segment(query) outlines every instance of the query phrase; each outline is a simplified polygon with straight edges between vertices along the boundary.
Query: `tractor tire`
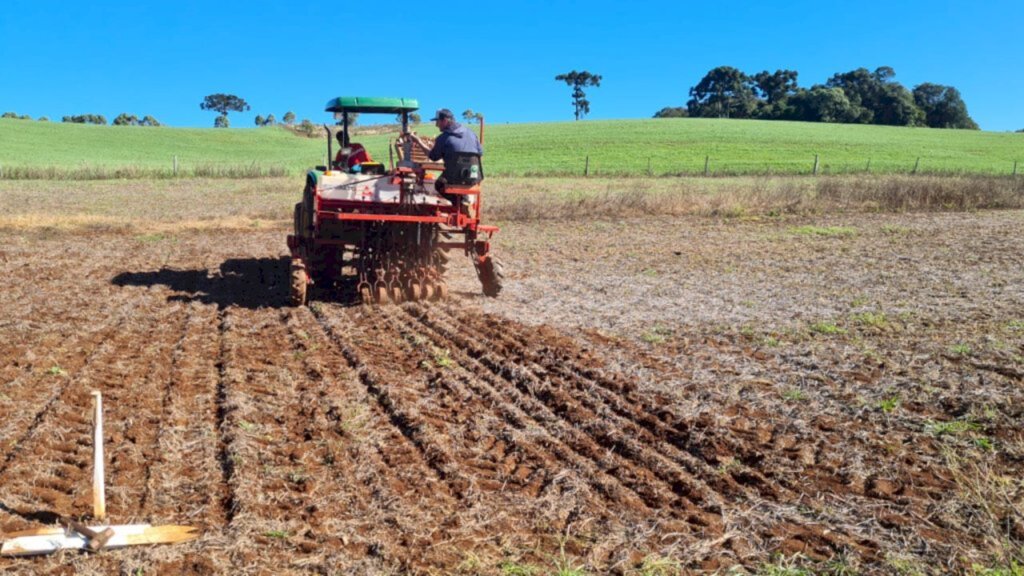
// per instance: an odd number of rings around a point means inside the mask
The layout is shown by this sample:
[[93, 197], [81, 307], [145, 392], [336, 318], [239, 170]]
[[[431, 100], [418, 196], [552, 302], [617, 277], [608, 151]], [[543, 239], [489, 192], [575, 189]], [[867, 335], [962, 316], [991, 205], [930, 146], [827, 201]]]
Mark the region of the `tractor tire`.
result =
[[492, 256], [488, 256], [484, 261], [476, 264], [476, 270], [481, 283], [484, 295], [491, 297], [497, 297], [503, 288], [503, 267], [500, 261]]
[[293, 260], [290, 267], [290, 288], [289, 301], [291, 305], [296, 307], [303, 306], [307, 303], [307, 296], [308, 278], [304, 265]]

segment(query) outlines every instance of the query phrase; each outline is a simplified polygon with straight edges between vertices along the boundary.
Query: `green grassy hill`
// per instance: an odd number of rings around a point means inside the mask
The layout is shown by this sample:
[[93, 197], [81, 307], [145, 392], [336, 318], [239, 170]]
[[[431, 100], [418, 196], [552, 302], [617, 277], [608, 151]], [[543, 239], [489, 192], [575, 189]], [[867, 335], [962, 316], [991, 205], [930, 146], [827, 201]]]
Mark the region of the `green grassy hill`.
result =
[[[911, 172], [920, 157], [919, 172], [945, 172], [1011, 174], [1015, 160], [1021, 163], [1017, 173], [1024, 173], [1024, 134], [914, 128], [741, 120], [695, 119], [651, 119], [486, 126], [485, 170], [492, 175], [582, 175], [588, 155], [591, 174], [654, 174], [703, 173], [707, 156], [711, 174], [810, 173], [818, 154], [820, 172]], [[326, 152], [325, 140], [298, 137], [283, 129], [199, 129], [96, 126], [0, 119], [0, 168], [10, 175], [14, 167], [82, 169], [93, 167], [170, 171], [174, 155], [185, 173], [196, 167], [273, 167], [297, 174], [311, 166], [323, 163]], [[387, 162], [388, 135], [358, 136], [377, 159]], [[433, 125], [421, 125], [421, 134], [435, 134]]]

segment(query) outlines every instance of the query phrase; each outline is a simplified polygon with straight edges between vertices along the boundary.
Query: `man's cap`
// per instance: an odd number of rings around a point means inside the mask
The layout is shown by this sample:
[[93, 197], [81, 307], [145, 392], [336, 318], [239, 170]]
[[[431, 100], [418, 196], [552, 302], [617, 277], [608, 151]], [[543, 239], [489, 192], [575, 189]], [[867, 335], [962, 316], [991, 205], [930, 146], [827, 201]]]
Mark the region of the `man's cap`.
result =
[[451, 110], [443, 108], [436, 111], [435, 117], [430, 119], [430, 121], [437, 121], [438, 119], [445, 118], [452, 120], [454, 119], [454, 115]]

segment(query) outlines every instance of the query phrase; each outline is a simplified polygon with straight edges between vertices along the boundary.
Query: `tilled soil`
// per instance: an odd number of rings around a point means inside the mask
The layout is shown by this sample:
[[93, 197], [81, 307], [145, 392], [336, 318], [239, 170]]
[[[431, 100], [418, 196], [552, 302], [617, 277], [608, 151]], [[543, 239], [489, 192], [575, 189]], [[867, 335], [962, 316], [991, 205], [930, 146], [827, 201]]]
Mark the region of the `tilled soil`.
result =
[[1006, 212], [925, 217], [855, 217], [825, 222], [714, 223], [706, 220], [630, 221], [589, 226], [517, 225], [506, 231], [507, 290], [498, 301], [482, 300], [467, 265], [453, 271], [451, 301], [375, 308], [352, 306], [322, 291], [308, 308], [288, 308], [283, 231], [187, 233], [157, 240], [120, 234], [9, 234], [0, 257], [6, 287], [0, 295], [0, 531], [9, 532], [90, 513], [90, 391], [102, 390], [105, 396], [109, 515], [115, 523], [192, 524], [203, 531], [197, 543], [0, 561], [0, 570], [21, 573], [509, 573], [579, 568], [593, 574], [724, 571], [737, 564], [754, 571], [785, 564], [825, 570], [955, 572], [1006, 565], [1024, 553], [1024, 431], [1024, 309], [1020, 213]]

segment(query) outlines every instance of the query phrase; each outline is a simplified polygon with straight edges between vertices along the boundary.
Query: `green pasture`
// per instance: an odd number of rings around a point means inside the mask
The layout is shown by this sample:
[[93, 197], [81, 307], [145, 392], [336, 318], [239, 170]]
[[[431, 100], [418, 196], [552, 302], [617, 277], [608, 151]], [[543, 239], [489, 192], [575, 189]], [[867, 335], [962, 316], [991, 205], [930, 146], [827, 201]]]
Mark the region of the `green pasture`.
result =
[[[1017, 174], [1024, 174], [1024, 134], [918, 128], [721, 119], [652, 119], [487, 125], [485, 141], [485, 171], [492, 175], [582, 175], [589, 162], [590, 175], [637, 175], [704, 174], [706, 163], [709, 174], [811, 174], [818, 155], [818, 173], [909, 173], [956, 173], [1011, 174], [1017, 161]], [[280, 128], [206, 129], [97, 126], [0, 119], [0, 171], [14, 167], [110, 168], [129, 167], [171, 172], [175, 156], [184, 173], [197, 166], [253, 166], [280, 168], [294, 175], [325, 161], [326, 140], [300, 137]], [[355, 139], [366, 145], [375, 159], [388, 162], [389, 135], [359, 135]], [[422, 124], [418, 130], [427, 136], [437, 132], [431, 124]]]

